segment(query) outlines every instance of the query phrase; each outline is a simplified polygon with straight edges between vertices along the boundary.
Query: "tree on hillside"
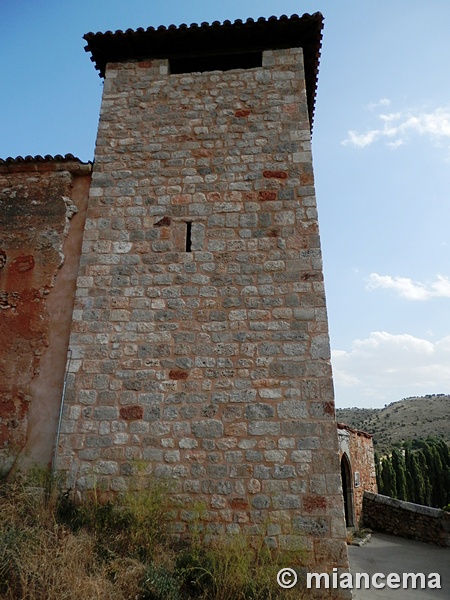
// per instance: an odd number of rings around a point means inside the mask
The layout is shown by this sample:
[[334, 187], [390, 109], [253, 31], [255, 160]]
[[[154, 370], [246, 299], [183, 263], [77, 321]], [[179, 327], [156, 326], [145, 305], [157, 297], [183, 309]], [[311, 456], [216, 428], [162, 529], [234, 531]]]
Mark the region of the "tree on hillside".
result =
[[384, 457], [382, 461], [381, 474], [381, 493], [390, 497], [395, 498], [397, 497], [396, 475], [393, 467], [392, 462], [390, 457]]
[[431, 506], [440, 507], [445, 505], [446, 492], [441, 485], [443, 478], [443, 467], [440, 456], [435, 443], [425, 443], [423, 450], [428, 469], [428, 476], [430, 483], [430, 502]]
[[405, 460], [403, 454], [399, 450], [395, 448], [392, 453], [392, 466], [395, 473], [396, 479], [397, 498], [401, 500], [407, 500], [407, 490], [406, 477]]
[[441, 488], [444, 494], [444, 502], [441, 506], [445, 506], [450, 503], [450, 451], [448, 446], [443, 439], [437, 439], [435, 444], [436, 449], [439, 454], [442, 465], [441, 484]]
[[424, 483], [423, 494], [421, 494], [421, 499], [420, 504], [427, 506], [431, 506], [431, 484], [426, 457], [424, 453], [423, 449], [418, 449], [415, 454], [416, 461], [418, 465], [418, 468], [423, 478]]
[[375, 469], [377, 486], [378, 490], [381, 490], [382, 483], [381, 482], [381, 461], [379, 456], [377, 452], [376, 453], [375, 451], [374, 456]]
[[408, 501], [422, 505], [425, 494], [425, 485], [422, 473], [420, 471], [417, 461], [413, 452], [409, 448], [405, 448], [405, 463], [407, 486], [407, 497]]

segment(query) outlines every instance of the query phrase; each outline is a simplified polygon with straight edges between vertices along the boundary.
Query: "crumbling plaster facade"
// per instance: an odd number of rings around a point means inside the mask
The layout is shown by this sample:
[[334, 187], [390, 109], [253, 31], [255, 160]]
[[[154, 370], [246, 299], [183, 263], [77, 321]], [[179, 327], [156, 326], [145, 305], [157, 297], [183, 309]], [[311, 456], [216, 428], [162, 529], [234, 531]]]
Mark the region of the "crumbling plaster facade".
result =
[[8, 160], [0, 162], [0, 338], [2, 342], [0, 350], [0, 450], [1, 470], [12, 474], [19, 463], [23, 466], [35, 463], [47, 465], [51, 463], [60, 406], [75, 290], [91, 173], [91, 165], [68, 156], [48, 159]]

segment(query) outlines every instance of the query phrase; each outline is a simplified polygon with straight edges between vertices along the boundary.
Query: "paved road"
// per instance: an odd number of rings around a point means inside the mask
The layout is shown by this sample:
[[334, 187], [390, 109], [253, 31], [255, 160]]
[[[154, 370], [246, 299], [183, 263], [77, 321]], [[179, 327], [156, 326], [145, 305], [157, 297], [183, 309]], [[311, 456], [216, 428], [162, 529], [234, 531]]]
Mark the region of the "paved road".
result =
[[398, 573], [402, 578], [402, 573], [439, 573], [441, 577], [441, 589], [391, 589], [387, 587], [383, 589], [368, 589], [354, 590], [354, 599], [362, 600], [450, 600], [450, 549], [379, 533], [374, 533], [371, 540], [362, 547], [349, 546], [349, 559], [352, 573], [367, 573], [371, 576], [375, 573], [382, 573], [386, 575], [390, 573]]

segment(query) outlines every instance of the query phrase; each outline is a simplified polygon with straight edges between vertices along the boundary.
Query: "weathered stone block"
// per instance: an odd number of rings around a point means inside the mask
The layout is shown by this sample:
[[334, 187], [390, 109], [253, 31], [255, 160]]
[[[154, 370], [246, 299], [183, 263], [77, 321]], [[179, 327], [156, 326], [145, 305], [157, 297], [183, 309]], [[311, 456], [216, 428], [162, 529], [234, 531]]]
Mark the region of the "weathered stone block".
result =
[[224, 427], [222, 422], [218, 420], [208, 419], [209, 420], [197, 421], [192, 422], [192, 431], [196, 438], [218, 438], [222, 436], [224, 431]]
[[273, 418], [275, 412], [273, 406], [268, 404], [258, 403], [254, 403], [256, 404], [251, 404], [246, 407], [245, 412], [245, 418], [252, 420]]
[[330, 528], [328, 519], [320, 517], [314, 518], [313, 517], [295, 516], [292, 520], [293, 532], [302, 535], [312, 534], [319, 537], [328, 537], [330, 530]]
[[126, 406], [120, 408], [120, 418], [127, 420], [135, 420], [142, 419], [144, 412], [143, 406]]
[[251, 435], [255, 435], [259, 436], [266, 435], [277, 435], [280, 430], [280, 423], [276, 422], [258, 421], [251, 421], [248, 425], [248, 433]]
[[282, 402], [278, 404], [277, 409], [278, 416], [282, 419], [305, 419], [307, 415], [306, 403], [302, 401], [298, 400], [288, 400]]

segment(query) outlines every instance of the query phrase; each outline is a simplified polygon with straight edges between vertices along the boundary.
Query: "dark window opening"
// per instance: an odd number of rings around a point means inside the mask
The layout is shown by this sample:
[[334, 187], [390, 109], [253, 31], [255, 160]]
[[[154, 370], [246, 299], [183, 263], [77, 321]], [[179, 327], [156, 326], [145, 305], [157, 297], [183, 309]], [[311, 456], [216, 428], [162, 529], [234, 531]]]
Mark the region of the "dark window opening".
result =
[[192, 222], [186, 222], [186, 252], [191, 252], [192, 244]]
[[214, 71], [215, 70], [225, 71], [233, 69], [248, 69], [262, 67], [262, 52], [251, 52], [249, 53], [241, 53], [224, 55], [194, 56], [173, 58], [169, 59], [170, 69], [170, 74], [178, 74], [196, 72]]

